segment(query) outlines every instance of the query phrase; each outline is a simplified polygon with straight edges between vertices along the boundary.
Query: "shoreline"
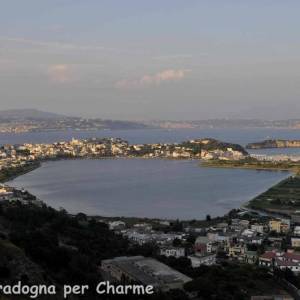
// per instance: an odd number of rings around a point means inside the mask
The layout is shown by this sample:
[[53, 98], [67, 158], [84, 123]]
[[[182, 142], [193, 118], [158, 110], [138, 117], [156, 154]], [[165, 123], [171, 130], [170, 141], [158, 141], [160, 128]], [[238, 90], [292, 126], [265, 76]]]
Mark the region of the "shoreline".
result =
[[[25, 166], [13, 167], [9, 169], [3, 170], [0, 171], [0, 177], [4, 176], [2, 177], [4, 178], [0, 178], [0, 183], [4, 184], [15, 179], [20, 176], [24, 175], [33, 171], [41, 167], [42, 163], [39, 161], [37, 162], [32, 163], [29, 165]], [[20, 169], [20, 171], [11, 175], [7, 175], [2, 173], [4, 171], [9, 171], [7, 172], [16, 171], [19, 169]]]
[[201, 161], [200, 163], [202, 167], [213, 168], [218, 168], [239, 169], [248, 169], [260, 171], [260, 170], [264, 171], [281, 172], [285, 172], [298, 173], [299, 171], [300, 165], [294, 166], [296, 165], [290, 166], [279, 166], [275, 164], [273, 166], [260, 164], [261, 163], [254, 163], [252, 164], [247, 162], [240, 164], [236, 164], [240, 161], [225, 161], [215, 160], [213, 161]]

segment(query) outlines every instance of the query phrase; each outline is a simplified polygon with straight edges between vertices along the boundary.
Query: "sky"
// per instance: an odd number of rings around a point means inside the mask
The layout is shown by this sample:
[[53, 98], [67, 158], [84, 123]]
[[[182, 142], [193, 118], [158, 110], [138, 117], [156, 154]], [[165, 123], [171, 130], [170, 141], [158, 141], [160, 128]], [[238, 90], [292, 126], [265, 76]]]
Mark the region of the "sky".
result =
[[300, 117], [300, 1], [284, 0], [139, 0], [0, 0], [0, 109], [31, 108], [77, 116], [132, 120], [194, 120], [216, 118], [250, 118], [283, 119]]

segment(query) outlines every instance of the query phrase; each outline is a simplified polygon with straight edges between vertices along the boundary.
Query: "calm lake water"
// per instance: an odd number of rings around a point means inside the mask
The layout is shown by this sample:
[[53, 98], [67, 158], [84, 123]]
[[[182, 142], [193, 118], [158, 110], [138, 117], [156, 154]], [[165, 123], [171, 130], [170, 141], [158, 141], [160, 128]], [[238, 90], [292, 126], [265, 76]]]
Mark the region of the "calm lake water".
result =
[[79, 160], [59, 161], [46, 163], [40, 168], [32, 172], [17, 178], [8, 184], [19, 187], [24, 187], [51, 206], [56, 208], [63, 207], [72, 213], [83, 212], [89, 214], [107, 216], [132, 216], [187, 219], [202, 218], [209, 214], [213, 216], [222, 215], [233, 208], [237, 208], [256, 195], [287, 176], [287, 172], [273, 172], [249, 170], [239, 170], [204, 168], [198, 166], [199, 161], [151, 159], [104, 159], [102, 160]]
[[[212, 169], [199, 167], [198, 161], [183, 161], [152, 159], [111, 159], [109, 160], [84, 160], [62, 161], [45, 163], [41, 168], [13, 180], [10, 185], [26, 188], [48, 204], [56, 208], [63, 207], [72, 213], [83, 212], [94, 215], [113, 216], [131, 216], [187, 219], [202, 218], [209, 214], [213, 216], [222, 215], [233, 208], [237, 208], [255, 196], [287, 176], [287, 172], [277, 172], [229, 169]], [[125, 130], [82, 132], [76, 131], [41, 133], [7, 134], [0, 134], [0, 144], [32, 142], [51, 142], [76, 138], [103, 137], [120, 137], [132, 143], [177, 142], [189, 139], [211, 137], [225, 141], [244, 144], [269, 138], [300, 139], [300, 131], [292, 130], [250, 129], [246, 130], [218, 129], [210, 130]], [[257, 150], [251, 152], [276, 154], [285, 153], [300, 154], [300, 149]]]

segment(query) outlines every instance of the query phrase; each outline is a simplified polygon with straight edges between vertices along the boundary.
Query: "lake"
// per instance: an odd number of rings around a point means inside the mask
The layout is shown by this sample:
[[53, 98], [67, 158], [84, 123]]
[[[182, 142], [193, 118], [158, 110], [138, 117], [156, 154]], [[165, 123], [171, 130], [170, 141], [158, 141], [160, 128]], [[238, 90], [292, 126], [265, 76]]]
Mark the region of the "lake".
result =
[[233, 208], [237, 208], [256, 195], [262, 192], [289, 174], [285, 172], [278, 172], [247, 170], [203, 168], [199, 166], [199, 161], [189, 160], [139, 159], [127, 159], [75, 160], [48, 162], [43, 164], [42, 167], [15, 179], [7, 184], [27, 189], [51, 206], [57, 208], [63, 207], [72, 213], [82, 212], [93, 215], [112, 216], [124, 216], [191, 219], [202, 219], [208, 214], [212, 216], [223, 215]]

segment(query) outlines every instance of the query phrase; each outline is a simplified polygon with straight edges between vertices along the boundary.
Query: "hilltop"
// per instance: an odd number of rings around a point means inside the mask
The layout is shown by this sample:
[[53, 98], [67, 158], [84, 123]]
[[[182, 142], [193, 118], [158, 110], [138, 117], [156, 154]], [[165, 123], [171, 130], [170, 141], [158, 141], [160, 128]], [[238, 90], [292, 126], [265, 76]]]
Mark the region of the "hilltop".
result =
[[67, 117], [63, 115], [50, 112], [41, 111], [36, 109], [13, 109], [9, 110], [4, 110], [0, 111], [0, 122], [7, 121], [5, 122], [20, 121], [37, 120], [41, 120], [58, 119], [65, 118]]
[[62, 115], [50, 112], [46, 112], [34, 109], [14, 109], [12, 110], [8, 110], [0, 111], [0, 132], [21, 132], [44, 131], [50, 131], [77, 130], [90, 130], [113, 129], [139, 129], [148, 128], [149, 126], [142, 123], [132, 121], [110, 120], [105, 120], [98, 118], [85, 118]]

